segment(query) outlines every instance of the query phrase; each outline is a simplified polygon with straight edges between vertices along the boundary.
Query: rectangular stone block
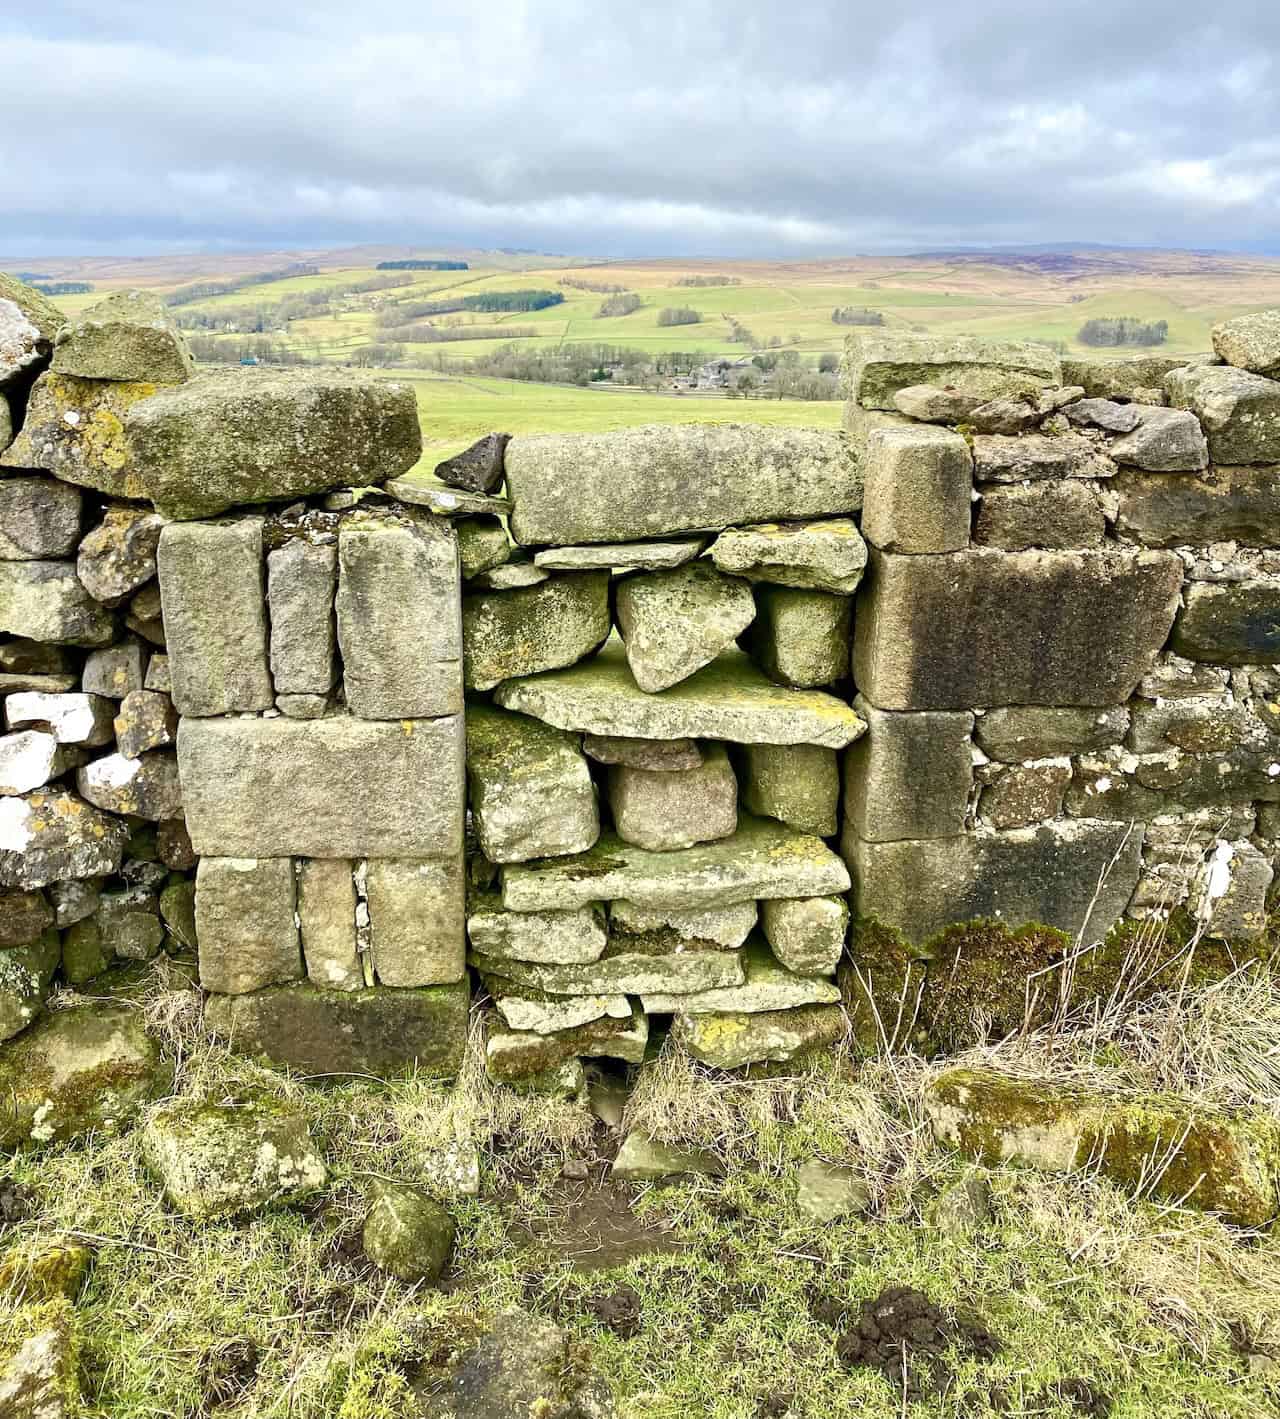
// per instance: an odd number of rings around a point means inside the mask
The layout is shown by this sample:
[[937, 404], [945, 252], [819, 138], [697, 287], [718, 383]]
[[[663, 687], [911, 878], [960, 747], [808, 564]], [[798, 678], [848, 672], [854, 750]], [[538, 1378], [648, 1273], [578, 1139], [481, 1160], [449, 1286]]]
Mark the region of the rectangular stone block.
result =
[[1063, 480], [1003, 485], [983, 484], [973, 532], [974, 544], [1018, 552], [1032, 548], [1061, 549], [1095, 546], [1103, 540], [1107, 526], [1100, 502], [1090, 485], [1081, 481]]
[[558, 964], [582, 964], [597, 960], [604, 953], [607, 937], [603, 907], [595, 905], [569, 910], [520, 913], [505, 910], [498, 895], [485, 894], [474, 902], [467, 918], [467, 931], [472, 946], [492, 959], [512, 959]]
[[310, 983], [266, 989], [250, 995], [211, 997], [206, 1006], [206, 1024], [240, 1053], [267, 1058], [274, 1063], [312, 1076], [348, 1074], [388, 1078], [412, 1075], [450, 1079], [458, 1074], [466, 1046], [469, 991], [464, 981], [448, 985], [411, 990], [373, 989], [345, 992], [320, 989]]
[[343, 527], [339, 540], [339, 584], [336, 607], [347, 703], [351, 713], [366, 719], [416, 719], [457, 713], [462, 707], [462, 647], [460, 573], [456, 540], [446, 521], [423, 517], [412, 525], [369, 518]]
[[739, 752], [739, 774], [743, 806], [757, 816], [773, 818], [798, 830], [824, 838], [833, 836], [839, 831], [838, 810], [840, 779], [836, 751], [813, 745], [746, 745]]
[[406, 988], [449, 984], [465, 977], [465, 886], [461, 855], [452, 859], [406, 861], [377, 859], [367, 861], [366, 885], [374, 969], [380, 985]]
[[1215, 467], [1200, 475], [1180, 477], [1124, 470], [1112, 485], [1119, 498], [1117, 530], [1138, 541], [1156, 547], [1205, 546], [1218, 541], [1233, 541], [1244, 547], [1273, 548], [1280, 545], [1280, 465], [1253, 467]]
[[923, 944], [950, 924], [981, 918], [997, 918], [1014, 928], [1027, 923], [1047, 924], [1087, 943], [1101, 939], [1126, 909], [1141, 868], [1142, 829], [1125, 823], [1078, 820], [979, 836], [970, 834], [933, 840], [872, 843], [849, 836], [844, 847], [854, 878], [855, 914], [873, 917], [900, 932], [910, 943]]
[[513, 538], [523, 545], [628, 542], [686, 530], [720, 530], [727, 526], [848, 514], [861, 505], [861, 479], [846, 439], [836, 431], [731, 425], [654, 425], [599, 434], [553, 434], [514, 437], [506, 449], [505, 468], [513, 510], [510, 523]]
[[295, 882], [293, 862], [288, 858], [253, 859], [203, 856], [197, 870], [195, 911], [201, 988], [224, 994], [242, 994], [302, 977], [303, 965], [295, 916]]
[[268, 630], [264, 586], [262, 519], [243, 518], [214, 523], [170, 524], [160, 533], [158, 567], [174, 704], [180, 715], [196, 717], [265, 710], [274, 704], [274, 693], [268, 665]]
[[876, 709], [860, 695], [854, 705], [868, 722], [869, 731], [845, 756], [844, 772], [846, 833], [874, 842], [948, 837], [962, 832], [973, 782], [971, 734], [975, 717], [966, 712], [891, 713]]
[[77, 578], [75, 563], [70, 561], [31, 560], [19, 562], [0, 561], [0, 635], [7, 634], [43, 642], [90, 647], [107, 645], [113, 638], [114, 622], [111, 612], [93, 600]]
[[333, 716], [315, 721], [280, 719], [184, 719], [179, 728], [178, 753], [187, 821], [194, 849], [198, 854], [332, 858], [384, 857], [449, 857], [461, 852], [464, 793], [462, 717], [388, 722]]
[[270, 659], [276, 695], [326, 694], [336, 682], [334, 601], [337, 582], [337, 547], [333, 544], [314, 545], [297, 538], [268, 554], [268, 599], [271, 626]]
[[1224, 584], [1197, 583], [1187, 587], [1183, 608], [1174, 627], [1171, 648], [1178, 654], [1192, 660], [1234, 665], [1269, 665], [1280, 662], [1280, 580], [1261, 580]]
[[944, 339], [870, 332], [847, 336], [843, 371], [850, 401], [868, 410], [894, 410], [893, 394], [911, 385], [941, 386], [988, 400], [1008, 395], [1038, 393], [1044, 386], [1062, 384], [1062, 368], [1058, 357], [1049, 347], [1025, 342], [993, 342], [965, 336]]
[[1207, 436], [1211, 463], [1228, 465], [1275, 462], [1280, 459], [1280, 382], [1228, 366], [1192, 365], [1171, 372], [1165, 379], [1165, 389], [1172, 406], [1191, 410], [1200, 421]]
[[969, 545], [974, 460], [962, 435], [936, 426], [915, 426], [875, 430], [869, 433], [863, 461], [865, 486], [862, 531], [869, 544], [898, 553], [938, 553], [958, 550]]
[[297, 899], [302, 945], [308, 979], [317, 987], [348, 991], [361, 989], [365, 984], [356, 935], [356, 895], [353, 877], [353, 863], [347, 859], [306, 859], [297, 865]]
[[708, 745], [701, 766], [683, 771], [657, 771], [616, 764], [608, 770], [609, 802], [615, 828], [624, 841], [656, 851], [674, 850], [729, 836], [737, 827], [738, 784], [723, 744]]
[[855, 628], [854, 679], [869, 702], [888, 710], [956, 709], [1024, 704], [1107, 706], [1125, 701], [1164, 643], [1178, 605], [1183, 566], [1175, 553], [1114, 548], [1065, 552], [1002, 552], [976, 548], [952, 554], [912, 557], [873, 553], [870, 581], [860, 600]]
[[853, 598], [820, 591], [761, 584], [755, 588], [756, 618], [747, 632], [746, 643], [753, 659], [771, 680], [791, 688], [810, 689], [828, 685], [849, 675], [853, 614]]

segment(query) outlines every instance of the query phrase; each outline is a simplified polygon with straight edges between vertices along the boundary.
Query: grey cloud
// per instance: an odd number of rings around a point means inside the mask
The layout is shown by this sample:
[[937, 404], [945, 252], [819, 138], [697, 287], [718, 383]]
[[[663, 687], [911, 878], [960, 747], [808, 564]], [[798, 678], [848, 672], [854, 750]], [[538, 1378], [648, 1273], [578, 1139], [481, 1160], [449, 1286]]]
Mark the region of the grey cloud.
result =
[[967, 242], [1078, 239], [1135, 244], [1280, 245], [1280, 11], [1261, 6], [1220, 21], [1209, 7], [1143, 0], [973, 0], [966, 6], [845, 0], [651, 1], [624, 9], [574, 0], [492, 0], [477, 4], [318, 0], [308, 6], [196, 0], [177, 6], [121, 0], [111, 6], [56, 0], [0, 23], [0, 170], [6, 202], [0, 249], [17, 254], [225, 242], [319, 244], [365, 240], [526, 245], [600, 254], [845, 252]]

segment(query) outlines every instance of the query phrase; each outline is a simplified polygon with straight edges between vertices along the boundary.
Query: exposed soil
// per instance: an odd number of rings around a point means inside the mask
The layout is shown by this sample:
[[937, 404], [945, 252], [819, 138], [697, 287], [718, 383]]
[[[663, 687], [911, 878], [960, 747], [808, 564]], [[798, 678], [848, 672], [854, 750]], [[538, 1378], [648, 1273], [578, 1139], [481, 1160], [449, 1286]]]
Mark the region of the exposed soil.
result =
[[34, 1190], [23, 1184], [9, 1180], [0, 1181], [0, 1227], [15, 1224], [22, 1221], [33, 1211], [36, 1199]]
[[1056, 1382], [1033, 1398], [1032, 1405], [1045, 1405], [1053, 1401], [1068, 1402], [1075, 1411], [1085, 1419], [1109, 1419], [1115, 1403], [1107, 1393], [1083, 1378], [1068, 1378]]
[[635, 1335], [640, 1328], [641, 1318], [641, 1306], [639, 1294], [630, 1285], [623, 1285], [612, 1291], [594, 1293], [583, 1298], [582, 1309], [621, 1339], [628, 1339]]
[[201, 1388], [203, 1408], [206, 1412], [238, 1403], [245, 1396], [256, 1380], [259, 1362], [259, 1352], [256, 1343], [247, 1337], [239, 1337], [217, 1344], [206, 1351], [199, 1362], [198, 1377]]
[[[543, 1201], [541, 1214], [535, 1218], [510, 1221], [509, 1234], [516, 1243], [536, 1253], [540, 1260], [568, 1260], [576, 1271], [588, 1272], [620, 1266], [634, 1257], [682, 1251], [685, 1245], [659, 1221], [637, 1217], [633, 1211], [631, 1194], [625, 1186], [608, 1182], [595, 1183], [561, 1180]], [[511, 1198], [498, 1200], [510, 1204]]]
[[[896, 1394], [909, 1401], [941, 1398], [949, 1391], [953, 1376], [944, 1356], [949, 1349], [986, 1361], [1003, 1351], [1003, 1344], [976, 1315], [948, 1314], [914, 1288], [893, 1285], [884, 1289], [876, 1299], [862, 1301], [857, 1315], [837, 1337], [837, 1356], [849, 1368], [865, 1367], [879, 1370]], [[839, 1323], [845, 1320], [844, 1312], [830, 1302], [822, 1319], [839, 1312]]]

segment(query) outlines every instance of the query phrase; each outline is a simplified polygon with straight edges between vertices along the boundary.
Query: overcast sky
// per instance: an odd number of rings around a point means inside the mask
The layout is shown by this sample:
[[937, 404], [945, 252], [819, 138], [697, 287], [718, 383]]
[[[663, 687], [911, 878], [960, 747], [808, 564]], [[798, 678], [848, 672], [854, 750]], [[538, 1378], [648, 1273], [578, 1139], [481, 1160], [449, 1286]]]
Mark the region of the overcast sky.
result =
[[1280, 250], [1280, 5], [1274, 0], [874, 0], [307, 0], [43, 0], [0, 7], [0, 253], [68, 255], [227, 245], [296, 246], [366, 242], [519, 246], [592, 255], [825, 255], [978, 243], [1081, 241]]

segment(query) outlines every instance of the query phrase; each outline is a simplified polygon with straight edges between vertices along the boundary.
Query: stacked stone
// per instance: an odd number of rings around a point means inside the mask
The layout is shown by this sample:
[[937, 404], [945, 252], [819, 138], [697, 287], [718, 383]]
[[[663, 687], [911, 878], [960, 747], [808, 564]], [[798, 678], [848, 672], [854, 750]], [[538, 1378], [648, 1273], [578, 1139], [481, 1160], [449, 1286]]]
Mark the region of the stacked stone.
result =
[[[527, 1088], [580, 1089], [584, 1058], [607, 1057], [638, 1064], [652, 1045], [651, 1022], [671, 1027], [695, 1057], [720, 1068], [787, 1059], [843, 1037], [845, 1022], [834, 977], [847, 929], [847, 869], [826, 841], [838, 835], [839, 751], [864, 730], [848, 701], [852, 600], [867, 558], [853, 518], [859, 499], [857, 474], [844, 436], [803, 430], [643, 428], [613, 435], [515, 438], [503, 449], [510, 536], [492, 531], [490, 553], [467, 568], [463, 610], [469, 797], [474, 839], [468, 924], [470, 960], [492, 1004], [486, 1059], [492, 1078]], [[482, 532], [463, 523], [459, 541], [478, 546]]]
[[[854, 672], [869, 733], [846, 758], [844, 846], [858, 915], [896, 929], [926, 974], [945, 928], [977, 917], [1054, 926], [1088, 948], [1122, 917], [1166, 916], [1181, 905], [1233, 946], [1257, 942], [1265, 926], [1280, 789], [1280, 714], [1274, 705], [1280, 614], [1276, 461], [1280, 456], [1280, 384], [1264, 376], [1280, 368], [1276, 317], [1267, 315], [1228, 322], [1214, 333], [1218, 357], [1063, 361], [1043, 347], [866, 336], [849, 340], [847, 426], [862, 452], [865, 486], [862, 532], [873, 550], [856, 621]], [[973, 963], [952, 956], [933, 964], [939, 978], [962, 975]], [[883, 963], [855, 954], [853, 967], [864, 987]]]
[[36, 291], [0, 274], [0, 813], [0, 1041], [12, 1037], [36, 1019], [56, 981], [80, 988], [114, 965], [194, 948], [192, 871], [197, 863], [183, 818], [164, 622], [157, 588], [157, 546], [164, 521], [140, 497], [123, 441], [121, 417], [135, 400], [187, 381], [192, 365], [181, 338], [153, 299], [131, 293], [112, 297], [72, 323]]

